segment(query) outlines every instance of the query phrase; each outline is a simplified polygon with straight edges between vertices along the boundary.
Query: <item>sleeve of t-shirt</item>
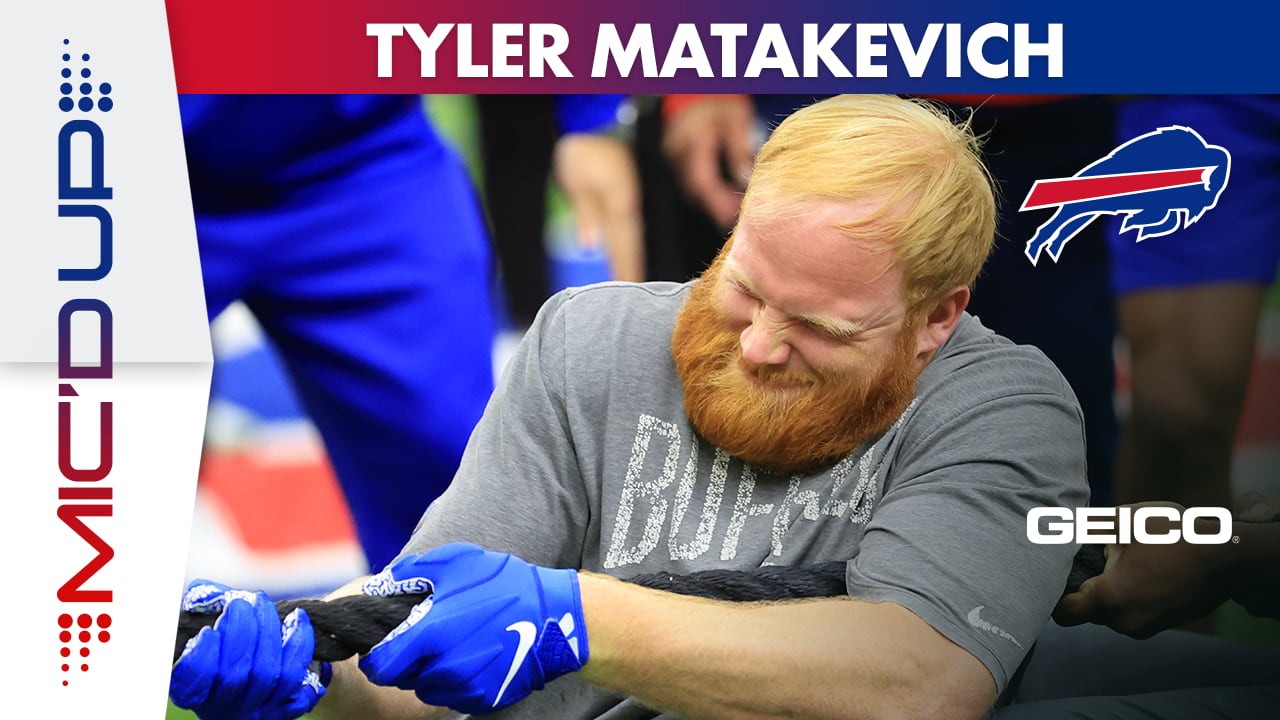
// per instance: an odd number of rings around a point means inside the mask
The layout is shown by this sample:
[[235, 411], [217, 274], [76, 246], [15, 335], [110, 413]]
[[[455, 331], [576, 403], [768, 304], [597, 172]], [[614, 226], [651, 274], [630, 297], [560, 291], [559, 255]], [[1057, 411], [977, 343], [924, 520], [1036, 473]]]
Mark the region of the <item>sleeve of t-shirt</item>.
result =
[[869, 522], [857, 555], [847, 566], [847, 584], [851, 596], [902, 605], [985, 664], [1002, 693], [1062, 594], [1076, 545], [1033, 545], [1026, 536], [1026, 514], [1032, 506], [1082, 506], [1088, 499], [1082, 414], [1072, 391], [1038, 350], [1008, 346], [1005, 353], [937, 368], [949, 378], [918, 399], [892, 454], [884, 492]]
[[422, 552], [449, 542], [466, 541], [548, 567], [579, 567], [581, 560], [587, 503], [566, 416], [565, 381], [565, 324], [562, 310], [566, 295], [562, 293], [546, 303], [511, 359], [467, 445], [458, 470], [449, 488], [427, 509], [401, 555]]

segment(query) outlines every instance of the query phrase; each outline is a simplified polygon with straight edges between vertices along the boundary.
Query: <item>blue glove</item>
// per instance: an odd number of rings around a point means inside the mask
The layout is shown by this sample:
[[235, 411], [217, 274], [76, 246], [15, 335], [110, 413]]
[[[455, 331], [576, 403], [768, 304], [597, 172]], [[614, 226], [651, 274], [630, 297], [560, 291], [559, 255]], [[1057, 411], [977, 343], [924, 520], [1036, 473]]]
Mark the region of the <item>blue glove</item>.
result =
[[310, 711], [326, 691], [332, 668], [326, 662], [317, 670], [312, 667], [315, 639], [307, 612], [297, 608], [281, 622], [277, 610], [265, 593], [234, 590], [220, 584], [196, 579], [188, 588], [181, 606], [186, 611], [220, 615], [212, 627], [205, 627], [187, 643], [171, 673], [170, 696], [176, 706], [194, 711], [203, 720], [292, 720]]
[[404, 557], [363, 585], [365, 595], [383, 596], [432, 591], [432, 597], [416, 606], [407, 619], [360, 660], [359, 667], [374, 683], [414, 690], [421, 701], [475, 715], [489, 713], [519, 701], [561, 675], [579, 670], [588, 660], [588, 646], [576, 571], [538, 567], [511, 555], [487, 551], [473, 545], [459, 543], [442, 546], [424, 554]]

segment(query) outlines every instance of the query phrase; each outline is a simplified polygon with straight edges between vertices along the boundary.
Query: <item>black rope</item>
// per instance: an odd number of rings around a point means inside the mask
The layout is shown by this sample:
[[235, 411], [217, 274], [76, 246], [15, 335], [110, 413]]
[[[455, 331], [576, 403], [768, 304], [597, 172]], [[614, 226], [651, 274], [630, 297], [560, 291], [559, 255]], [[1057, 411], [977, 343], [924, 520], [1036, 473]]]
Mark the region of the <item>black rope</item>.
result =
[[[429, 597], [426, 593], [384, 597], [353, 595], [332, 600], [308, 599], [277, 601], [276, 606], [281, 621], [296, 608], [305, 609], [312, 624], [316, 645], [313, 655], [314, 660], [333, 661], [365, 653], [405, 619], [413, 607]], [[220, 614], [181, 611], [173, 653], [174, 663], [180, 657], [188, 641], [196, 636], [204, 627], [213, 625]]]
[[[655, 589], [728, 601], [764, 601], [841, 596], [847, 592], [845, 560], [805, 566], [768, 566], [749, 571], [716, 569], [683, 575], [655, 573], [633, 577], [628, 582]], [[281, 619], [296, 608], [304, 608], [310, 618], [316, 638], [314, 659], [331, 662], [366, 653], [406, 618], [413, 607], [429, 597], [419, 594], [383, 597], [349, 596], [328, 601], [313, 599], [280, 601], [275, 603]], [[1082, 545], [1077, 554], [1064, 592], [1073, 592], [1085, 580], [1101, 572], [1104, 564], [1102, 545]], [[204, 627], [213, 624], [218, 615], [183, 611], [180, 616], [173, 657], [176, 662], [187, 642]]]

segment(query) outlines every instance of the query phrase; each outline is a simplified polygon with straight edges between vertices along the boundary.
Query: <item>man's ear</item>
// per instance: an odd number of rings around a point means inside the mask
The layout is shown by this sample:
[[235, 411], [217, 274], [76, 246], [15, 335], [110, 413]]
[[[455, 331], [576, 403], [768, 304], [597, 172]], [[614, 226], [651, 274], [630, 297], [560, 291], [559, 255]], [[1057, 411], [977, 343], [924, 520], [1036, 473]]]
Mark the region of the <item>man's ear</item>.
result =
[[945, 343], [950, 336], [967, 305], [971, 295], [968, 286], [956, 286], [945, 292], [927, 309], [922, 326], [917, 333], [916, 358], [921, 359], [927, 358]]

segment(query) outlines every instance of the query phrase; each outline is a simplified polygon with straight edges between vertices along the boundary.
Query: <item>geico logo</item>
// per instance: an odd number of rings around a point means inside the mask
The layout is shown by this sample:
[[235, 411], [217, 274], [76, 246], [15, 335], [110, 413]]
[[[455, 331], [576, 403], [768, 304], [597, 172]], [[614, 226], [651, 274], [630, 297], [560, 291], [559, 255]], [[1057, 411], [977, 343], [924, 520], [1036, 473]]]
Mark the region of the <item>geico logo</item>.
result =
[[[1028, 512], [1026, 530], [1028, 540], [1036, 544], [1111, 543], [1172, 544], [1183, 540], [1192, 544], [1224, 544], [1232, 538], [1231, 512], [1221, 507], [1193, 507], [1180, 511], [1174, 507], [1153, 506], [1149, 507], [1101, 507], [1095, 508], [1037, 507]], [[1214, 521], [1197, 525], [1196, 520]]]

